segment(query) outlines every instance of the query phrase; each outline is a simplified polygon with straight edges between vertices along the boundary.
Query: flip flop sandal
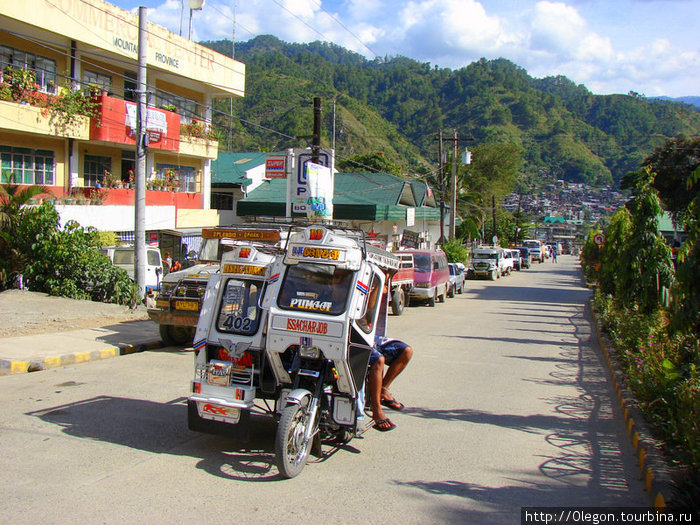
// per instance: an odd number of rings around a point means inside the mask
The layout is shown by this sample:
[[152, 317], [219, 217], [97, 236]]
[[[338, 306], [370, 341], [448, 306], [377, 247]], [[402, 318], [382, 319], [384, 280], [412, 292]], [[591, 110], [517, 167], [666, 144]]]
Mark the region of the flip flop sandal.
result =
[[392, 422], [388, 417], [379, 421], [375, 421], [373, 428], [381, 432], [391, 431], [398, 426]]
[[381, 401], [381, 405], [393, 410], [397, 411], [401, 411], [405, 408], [404, 404], [403, 404], [399, 402], [395, 399], [387, 400], [388, 399], [384, 399], [382, 400]]

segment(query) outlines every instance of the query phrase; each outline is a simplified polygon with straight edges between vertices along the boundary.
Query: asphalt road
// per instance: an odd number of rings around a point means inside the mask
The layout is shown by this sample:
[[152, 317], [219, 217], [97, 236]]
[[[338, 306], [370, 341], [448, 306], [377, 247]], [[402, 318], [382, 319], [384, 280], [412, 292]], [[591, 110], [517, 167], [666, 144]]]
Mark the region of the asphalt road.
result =
[[248, 447], [220, 437], [191, 433], [186, 426], [186, 398], [192, 371], [192, 353], [172, 348], [0, 379], [0, 506], [3, 522], [22, 523], [313, 523], [375, 523], [380, 524], [445, 523], [518, 524], [521, 506], [645, 506], [648, 502], [594, 336], [586, 305], [590, 293], [582, 284], [575, 257], [561, 256], [558, 264], [545, 263], [496, 281], [467, 281], [467, 291], [444, 304], [408, 308], [402, 317], [390, 317], [389, 334], [407, 341], [416, 349], [413, 361], [391, 389], [407, 410], [390, 415], [399, 427], [385, 434], [372, 430], [321, 460], [313, 458], [298, 478], [281, 481], [273, 462], [274, 425], [262, 419]]

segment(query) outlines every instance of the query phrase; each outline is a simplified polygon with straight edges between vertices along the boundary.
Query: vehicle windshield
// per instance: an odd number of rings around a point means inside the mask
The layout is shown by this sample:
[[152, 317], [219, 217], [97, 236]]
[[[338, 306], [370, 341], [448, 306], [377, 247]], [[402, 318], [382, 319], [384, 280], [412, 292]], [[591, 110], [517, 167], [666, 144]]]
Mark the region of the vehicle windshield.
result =
[[288, 310], [305, 311], [330, 315], [340, 315], [345, 311], [347, 302], [350, 295], [350, 287], [353, 281], [353, 271], [335, 268], [331, 265], [308, 263], [301, 263], [289, 266], [280, 289], [277, 303], [280, 308]]
[[246, 335], [252, 335], [257, 332], [260, 314], [260, 309], [258, 305], [258, 299], [261, 283], [257, 281], [229, 278], [224, 285], [216, 326], [218, 331]]
[[498, 258], [498, 254], [496, 253], [475, 253], [473, 256], [474, 259], [488, 259], [497, 260]]
[[414, 259], [415, 269], [420, 271], [427, 272], [431, 271], [431, 260], [430, 255], [424, 254], [414, 254]]
[[202, 261], [219, 262], [222, 258], [223, 253], [233, 250], [235, 245], [235, 241], [231, 239], [214, 239], [204, 238], [202, 241], [198, 256], [198, 260]]

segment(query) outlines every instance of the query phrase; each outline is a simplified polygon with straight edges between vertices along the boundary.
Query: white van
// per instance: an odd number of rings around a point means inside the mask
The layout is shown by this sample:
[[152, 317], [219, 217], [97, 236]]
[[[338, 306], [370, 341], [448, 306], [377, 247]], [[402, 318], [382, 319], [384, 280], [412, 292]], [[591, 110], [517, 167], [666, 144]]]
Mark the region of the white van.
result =
[[[161, 280], [163, 275], [163, 268], [161, 256], [159, 249], [155, 247], [146, 246], [146, 264], [145, 291], [147, 292], [159, 289]], [[135, 253], [134, 246], [129, 245], [102, 248], [102, 253], [108, 256], [114, 265], [125, 270], [130, 278], [134, 281], [134, 265]]]

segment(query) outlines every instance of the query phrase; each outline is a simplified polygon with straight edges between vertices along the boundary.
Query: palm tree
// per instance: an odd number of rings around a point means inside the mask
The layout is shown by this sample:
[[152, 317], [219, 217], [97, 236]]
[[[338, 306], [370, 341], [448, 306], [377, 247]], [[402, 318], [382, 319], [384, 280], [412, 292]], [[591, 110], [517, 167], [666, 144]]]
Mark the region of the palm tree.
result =
[[44, 186], [28, 185], [21, 185], [16, 183], [19, 177], [16, 172], [9, 173], [5, 171], [2, 177], [8, 181], [6, 184], [0, 184], [0, 231], [6, 232], [11, 231], [18, 219], [20, 209], [25, 205], [29, 203], [30, 199], [42, 194], [49, 193], [48, 188]]
[[15, 182], [19, 178], [15, 172], [10, 173], [4, 172], [3, 179], [7, 180], [7, 184], [0, 184], [0, 290], [13, 286], [13, 282], [25, 266], [25, 256], [14, 245], [15, 233], [20, 220], [20, 210], [25, 205], [35, 196], [50, 192], [45, 186], [30, 186], [20, 185]]

